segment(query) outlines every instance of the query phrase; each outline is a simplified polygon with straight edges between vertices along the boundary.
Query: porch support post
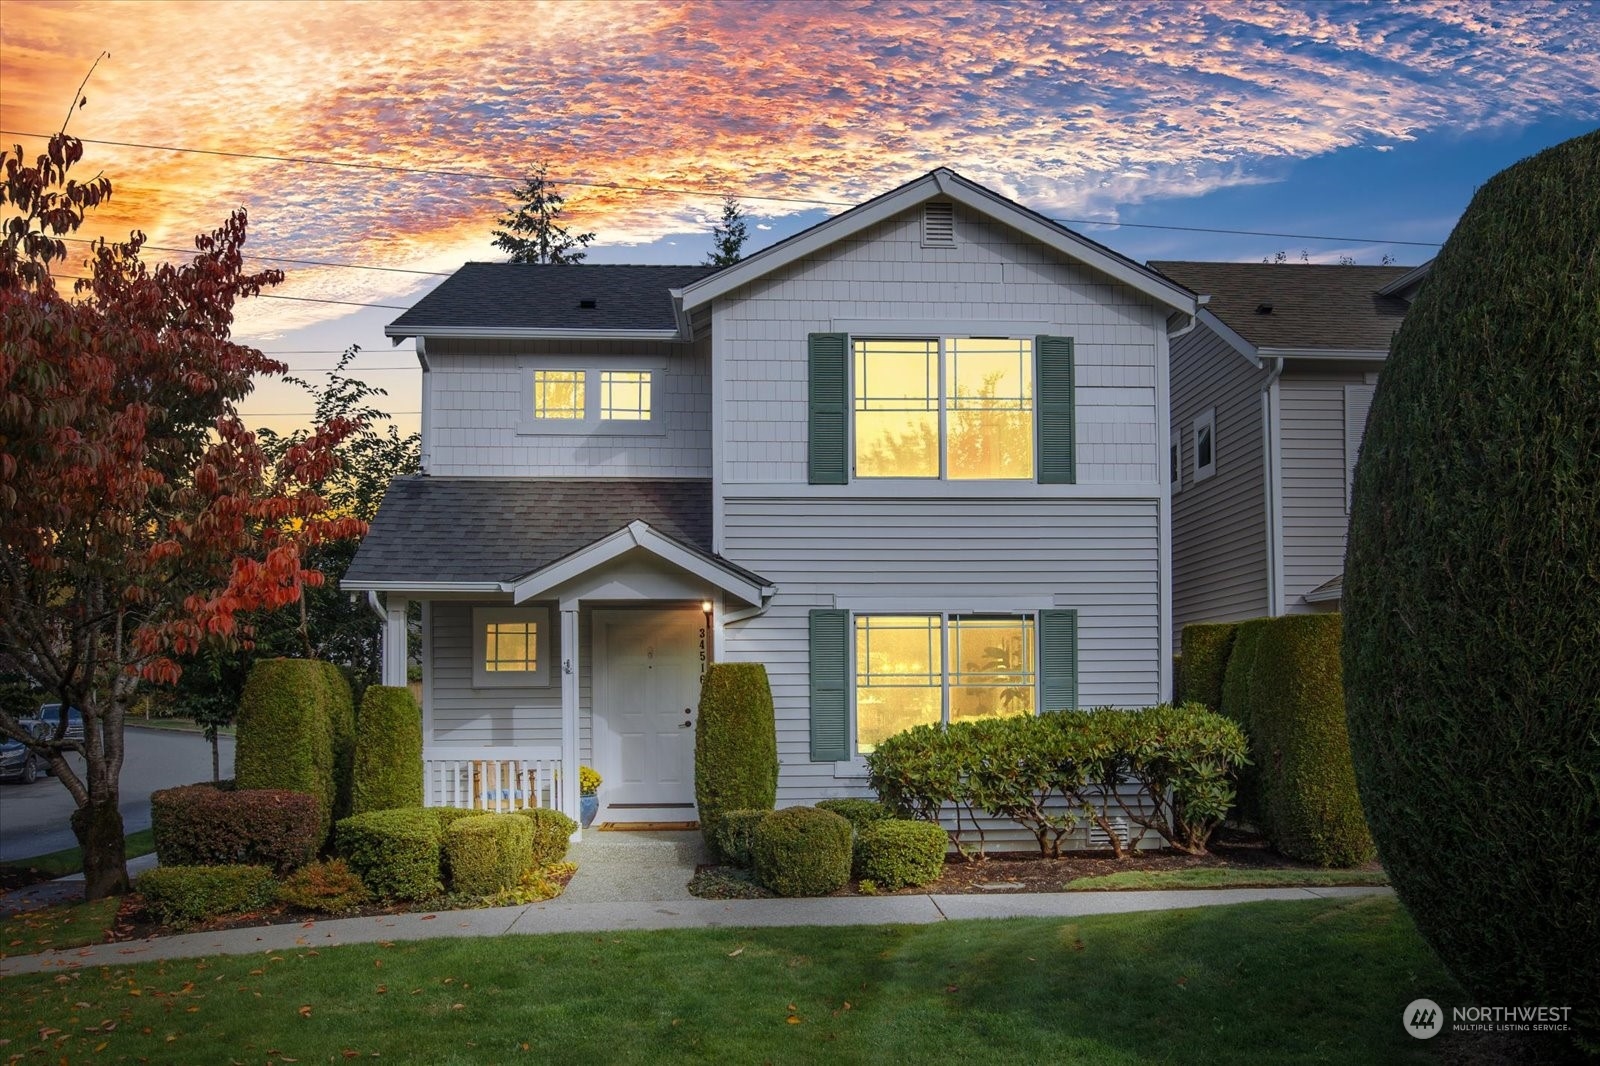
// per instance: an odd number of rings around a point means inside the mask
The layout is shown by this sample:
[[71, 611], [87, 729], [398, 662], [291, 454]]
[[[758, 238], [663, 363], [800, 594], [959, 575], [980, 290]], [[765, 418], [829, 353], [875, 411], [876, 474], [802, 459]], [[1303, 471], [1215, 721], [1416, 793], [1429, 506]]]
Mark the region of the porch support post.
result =
[[562, 601], [561, 606], [561, 654], [562, 735], [561, 811], [576, 820], [579, 815], [579, 742], [579, 614], [577, 601]]
[[387, 686], [404, 687], [408, 684], [408, 632], [407, 619], [409, 600], [391, 594], [386, 600], [385, 621], [382, 644], [382, 683]]

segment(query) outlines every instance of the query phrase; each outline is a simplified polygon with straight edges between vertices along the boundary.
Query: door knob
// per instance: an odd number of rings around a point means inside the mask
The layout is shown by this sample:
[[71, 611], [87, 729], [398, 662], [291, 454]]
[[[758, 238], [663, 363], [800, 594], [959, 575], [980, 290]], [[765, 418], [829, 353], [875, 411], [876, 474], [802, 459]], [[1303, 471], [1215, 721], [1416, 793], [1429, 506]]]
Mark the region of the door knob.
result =
[[680, 728], [688, 729], [693, 727], [693, 723], [689, 721], [684, 721], [686, 722], [681, 723]]

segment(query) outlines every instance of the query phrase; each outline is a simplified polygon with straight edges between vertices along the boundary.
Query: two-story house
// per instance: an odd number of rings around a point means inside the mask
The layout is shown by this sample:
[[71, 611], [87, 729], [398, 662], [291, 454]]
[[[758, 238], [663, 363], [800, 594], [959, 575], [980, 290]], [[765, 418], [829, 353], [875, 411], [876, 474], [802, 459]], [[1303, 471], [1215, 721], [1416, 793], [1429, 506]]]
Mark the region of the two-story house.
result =
[[765, 663], [777, 708], [780, 806], [867, 793], [863, 756], [885, 737], [914, 725], [1066, 708], [1153, 705], [1171, 691], [1168, 336], [1194, 326], [1195, 298], [1179, 284], [943, 168], [727, 267], [467, 265], [388, 327], [392, 338], [414, 338], [422, 370], [423, 474], [395, 481], [343, 585], [378, 597], [389, 623], [385, 681], [403, 684], [406, 607], [421, 600], [424, 722], [429, 803], [544, 802], [575, 812], [579, 761], [603, 774], [602, 822], [693, 820], [693, 728], [700, 674], [710, 659]]
[[1154, 262], [1149, 265], [1199, 295], [1198, 327], [1172, 342], [1169, 465], [1173, 504], [1173, 619], [1178, 637], [1184, 624], [1339, 609], [1341, 595], [1350, 485], [1377, 377], [1409, 302], [1427, 275], [1428, 267], [1199, 262]]

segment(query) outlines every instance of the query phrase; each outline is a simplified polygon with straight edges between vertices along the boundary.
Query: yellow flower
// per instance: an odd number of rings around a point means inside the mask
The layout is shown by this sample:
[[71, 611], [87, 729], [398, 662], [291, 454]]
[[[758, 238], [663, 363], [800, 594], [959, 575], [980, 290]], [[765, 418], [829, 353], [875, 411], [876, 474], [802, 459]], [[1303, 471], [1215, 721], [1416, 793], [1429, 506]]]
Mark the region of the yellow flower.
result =
[[586, 796], [595, 795], [602, 782], [602, 776], [589, 766], [580, 766], [580, 794]]

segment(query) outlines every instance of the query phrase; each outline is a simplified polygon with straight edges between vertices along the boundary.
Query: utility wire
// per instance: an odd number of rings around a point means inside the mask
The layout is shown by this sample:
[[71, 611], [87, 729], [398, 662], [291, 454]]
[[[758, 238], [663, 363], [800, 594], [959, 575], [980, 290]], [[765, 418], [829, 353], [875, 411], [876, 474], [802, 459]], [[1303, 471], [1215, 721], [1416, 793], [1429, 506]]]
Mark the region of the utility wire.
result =
[[[278, 256], [252, 252], [246, 252], [243, 257], [272, 261], [306, 265], [411, 274], [438, 277], [451, 277], [450, 273], [403, 268], [325, 261], [318, 261]], [[141, 248], [183, 254], [191, 254], [197, 250], [150, 244], [145, 244]], [[74, 243], [97, 244], [97, 239], [63, 237], [58, 239]]]
[[[316, 165], [487, 181], [521, 181], [523, 177], [371, 163], [350, 162], [309, 157], [296, 157], [80, 138], [84, 143], [307, 165]], [[1062, 224], [1134, 228], [1228, 235], [1436, 248], [1441, 246], [1441, 242], [1408, 241], [1206, 227], [1184, 226], [1045, 216]], [[575, 179], [550, 179], [551, 184], [654, 194], [720, 198], [728, 192], [631, 185]], [[845, 208], [857, 206], [850, 202], [808, 198], [738, 194], [738, 200], [792, 203]], [[0, 129], [0, 135], [45, 138], [51, 135]]]
[[[404, 311], [410, 310], [410, 306], [371, 303], [323, 298], [301, 297], [264, 293], [259, 293], [251, 298], [270, 299], [361, 307], [391, 309]], [[58, 279], [89, 281], [93, 279], [78, 275], [60, 274], [52, 276]]]

